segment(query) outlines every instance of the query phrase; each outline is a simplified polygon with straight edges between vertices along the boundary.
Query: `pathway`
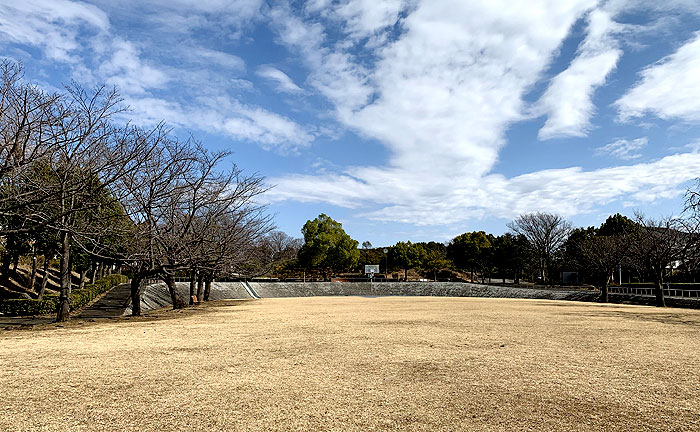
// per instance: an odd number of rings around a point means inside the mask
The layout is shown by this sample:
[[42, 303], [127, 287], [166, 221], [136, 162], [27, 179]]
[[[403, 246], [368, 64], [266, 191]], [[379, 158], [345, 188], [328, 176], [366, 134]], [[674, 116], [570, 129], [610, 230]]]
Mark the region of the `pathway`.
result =
[[101, 298], [90, 306], [85, 308], [78, 313], [75, 317], [81, 319], [104, 318], [110, 318], [122, 316], [131, 302], [130, 293], [130, 283], [125, 283], [115, 287], [109, 291]]

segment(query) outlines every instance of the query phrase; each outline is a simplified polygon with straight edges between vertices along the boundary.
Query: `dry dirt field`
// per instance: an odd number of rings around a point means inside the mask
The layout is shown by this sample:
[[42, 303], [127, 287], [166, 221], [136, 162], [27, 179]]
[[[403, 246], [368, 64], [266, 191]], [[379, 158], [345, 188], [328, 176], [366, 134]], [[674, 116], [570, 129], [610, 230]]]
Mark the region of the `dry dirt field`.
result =
[[159, 311], [144, 318], [70, 323], [64, 327], [44, 326], [29, 330], [0, 330], [0, 431], [94, 431], [331, 430], [342, 431], [393, 430], [451, 431], [460, 430], [630, 430], [700, 430], [700, 311], [553, 301], [462, 298], [358, 297], [317, 297], [218, 302], [186, 311]]

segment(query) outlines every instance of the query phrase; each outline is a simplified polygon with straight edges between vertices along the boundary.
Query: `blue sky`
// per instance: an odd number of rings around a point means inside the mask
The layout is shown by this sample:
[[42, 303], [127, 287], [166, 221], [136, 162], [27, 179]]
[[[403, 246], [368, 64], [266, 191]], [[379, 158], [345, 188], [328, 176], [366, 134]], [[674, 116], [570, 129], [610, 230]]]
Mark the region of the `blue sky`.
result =
[[356, 239], [383, 246], [401, 240], [447, 240], [462, 232], [481, 229], [497, 234], [507, 231], [506, 223], [522, 212], [541, 211], [560, 213], [577, 225], [599, 225], [610, 213], [642, 211], [651, 216], [678, 214], [682, 208], [683, 193], [700, 174], [700, 5], [697, 0], [542, 1], [352, 0], [271, 1], [183, 0], [138, 1], [0, 0], [0, 55], [23, 62], [26, 79], [51, 90], [73, 80], [89, 87], [103, 83], [117, 86], [131, 110], [125, 119], [146, 127], [164, 119], [179, 137], [193, 135], [210, 148], [233, 150], [232, 160], [248, 172], [260, 172], [274, 188], [264, 197], [281, 230], [297, 237], [304, 222], [323, 212], [342, 222], [347, 232]]

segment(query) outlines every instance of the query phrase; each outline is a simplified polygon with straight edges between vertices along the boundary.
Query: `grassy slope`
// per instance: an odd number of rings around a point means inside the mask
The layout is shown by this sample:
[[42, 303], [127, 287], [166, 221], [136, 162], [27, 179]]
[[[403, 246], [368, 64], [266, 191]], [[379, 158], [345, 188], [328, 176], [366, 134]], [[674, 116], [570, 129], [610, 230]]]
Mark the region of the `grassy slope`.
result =
[[[0, 277], [0, 299], [7, 297], [12, 298], [16, 298], [18, 293], [28, 293], [31, 295], [40, 288], [43, 276], [43, 268], [39, 267], [37, 270], [37, 275], [35, 283], [35, 291], [29, 289], [31, 277], [31, 267], [28, 265], [20, 264], [17, 269], [17, 272], [10, 277], [9, 283], [5, 283], [4, 279]], [[47, 293], [58, 292], [60, 288], [60, 273], [58, 269], [49, 267], [49, 279], [47, 285]], [[72, 271], [72, 282], [75, 286], [79, 284], [79, 273]]]

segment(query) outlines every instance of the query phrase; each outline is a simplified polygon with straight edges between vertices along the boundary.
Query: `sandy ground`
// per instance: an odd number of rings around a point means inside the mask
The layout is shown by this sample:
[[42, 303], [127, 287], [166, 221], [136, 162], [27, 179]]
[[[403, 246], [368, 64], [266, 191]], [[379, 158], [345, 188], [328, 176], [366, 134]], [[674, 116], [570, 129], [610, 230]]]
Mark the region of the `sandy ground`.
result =
[[700, 311], [553, 301], [462, 298], [350, 297], [318, 297], [218, 302], [186, 311], [160, 311], [141, 319], [118, 319], [0, 332], [0, 431], [29, 431], [140, 430], [147, 431], [244, 430], [427, 430], [583, 430], [700, 430]]

